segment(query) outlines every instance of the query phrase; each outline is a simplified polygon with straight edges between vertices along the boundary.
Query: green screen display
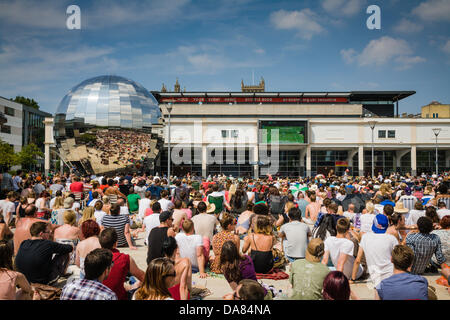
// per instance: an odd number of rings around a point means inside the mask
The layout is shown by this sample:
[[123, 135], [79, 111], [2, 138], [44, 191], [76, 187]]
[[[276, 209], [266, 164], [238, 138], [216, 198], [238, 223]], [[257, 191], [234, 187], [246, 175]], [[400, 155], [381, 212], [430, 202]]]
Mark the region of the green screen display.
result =
[[262, 129], [261, 134], [261, 142], [270, 144], [272, 143], [276, 143], [275, 133], [270, 130], [278, 130], [278, 144], [305, 144], [305, 130], [306, 126], [305, 124], [295, 125], [299, 123], [284, 123], [280, 125], [270, 123], [266, 123], [262, 122], [260, 128]]

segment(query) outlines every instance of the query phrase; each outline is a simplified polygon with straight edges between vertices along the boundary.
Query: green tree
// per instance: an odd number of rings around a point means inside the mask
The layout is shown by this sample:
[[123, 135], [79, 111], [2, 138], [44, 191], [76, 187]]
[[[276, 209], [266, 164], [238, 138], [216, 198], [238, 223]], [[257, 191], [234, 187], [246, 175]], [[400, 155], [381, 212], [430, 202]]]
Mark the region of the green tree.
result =
[[11, 99], [12, 101], [35, 108], [35, 109], [39, 110], [40, 106], [38, 104], [34, 99], [30, 99], [22, 96], [16, 96], [16, 98], [15, 99]]
[[12, 166], [17, 165], [18, 163], [18, 158], [14, 151], [14, 148], [7, 143], [0, 139], [0, 166], [1, 166], [3, 170], [1, 171], [7, 170]]
[[37, 157], [44, 157], [44, 155], [42, 151], [33, 143], [32, 143], [22, 147], [22, 150], [17, 154], [19, 162], [22, 166], [22, 167], [27, 168], [31, 170], [31, 167], [35, 165], [37, 162]]

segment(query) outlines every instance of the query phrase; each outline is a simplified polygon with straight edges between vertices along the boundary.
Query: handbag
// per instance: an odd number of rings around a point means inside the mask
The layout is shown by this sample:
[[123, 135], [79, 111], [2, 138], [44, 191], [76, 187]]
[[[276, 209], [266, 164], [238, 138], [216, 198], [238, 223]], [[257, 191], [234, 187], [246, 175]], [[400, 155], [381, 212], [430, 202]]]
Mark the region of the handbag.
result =
[[37, 291], [41, 298], [41, 300], [60, 300], [62, 289], [38, 283], [31, 283], [31, 286]]
[[284, 253], [280, 250], [276, 248], [274, 248], [272, 249], [273, 261], [273, 269], [279, 269], [284, 268], [284, 267], [288, 262], [288, 261], [285, 257]]

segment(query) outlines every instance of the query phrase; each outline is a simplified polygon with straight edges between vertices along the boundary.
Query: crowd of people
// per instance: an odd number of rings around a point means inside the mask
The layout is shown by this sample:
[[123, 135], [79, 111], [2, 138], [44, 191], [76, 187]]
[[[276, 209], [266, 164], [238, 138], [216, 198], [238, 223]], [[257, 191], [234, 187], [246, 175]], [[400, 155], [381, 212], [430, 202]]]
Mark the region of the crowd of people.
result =
[[[450, 250], [450, 196], [447, 175], [414, 177], [395, 174], [385, 177], [318, 176], [310, 178], [285, 179], [268, 176], [258, 179], [219, 176], [204, 178], [194, 175], [167, 178], [157, 176], [132, 174], [106, 177], [49, 174], [19, 172], [14, 175], [1, 173], [0, 218], [0, 299], [46, 299], [41, 287], [53, 288], [59, 300], [187, 300], [194, 298], [192, 275], [198, 273], [201, 279], [220, 273], [229, 284], [230, 294], [223, 296], [225, 300], [300, 299], [311, 300], [358, 300], [358, 296], [351, 290], [352, 284], [363, 280], [372, 285], [375, 300], [437, 299], [432, 287], [439, 285], [448, 286]], [[285, 270], [293, 290], [290, 296], [282, 295], [260, 281], [262, 275], [269, 275]], [[131, 255], [120, 252], [122, 247], [137, 251], [136, 238], [144, 236], [147, 253], [147, 269], [141, 269]], [[431, 283], [423, 276], [427, 273], [442, 275], [437, 284]], [[79, 277], [74, 277], [67, 269], [72, 265], [80, 269]], [[58, 291], [55, 284], [65, 279], [65, 286]]]

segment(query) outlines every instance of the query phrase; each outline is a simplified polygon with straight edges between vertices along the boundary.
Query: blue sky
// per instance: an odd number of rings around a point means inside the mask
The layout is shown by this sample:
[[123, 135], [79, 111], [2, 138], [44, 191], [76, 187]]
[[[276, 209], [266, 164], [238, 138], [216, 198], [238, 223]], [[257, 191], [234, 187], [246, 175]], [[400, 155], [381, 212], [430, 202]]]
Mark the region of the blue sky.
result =
[[[267, 91], [415, 90], [417, 94], [400, 102], [400, 112], [419, 113], [421, 107], [434, 100], [450, 104], [450, 0], [394, 0], [388, 1], [354, 0], [278, 1], [246, 0], [196, 1], [192, 0], [122, 1], [103, 0], [89, 1], [10, 1], [0, 0], [0, 95], [9, 98], [21, 95], [36, 99], [44, 111], [54, 113], [61, 99], [75, 85], [88, 78], [105, 74], [115, 74], [135, 80], [149, 90], [160, 90], [163, 82], [172, 89], [177, 77], [182, 87], [189, 91], [240, 91], [241, 80], [250, 85], [254, 73], [255, 82], [264, 77]], [[68, 30], [66, 26], [66, 9], [73, 3], [81, 8], [81, 30]], [[378, 5], [381, 9], [381, 30], [369, 30], [366, 26], [367, 15], [366, 10], [369, 5]]]

